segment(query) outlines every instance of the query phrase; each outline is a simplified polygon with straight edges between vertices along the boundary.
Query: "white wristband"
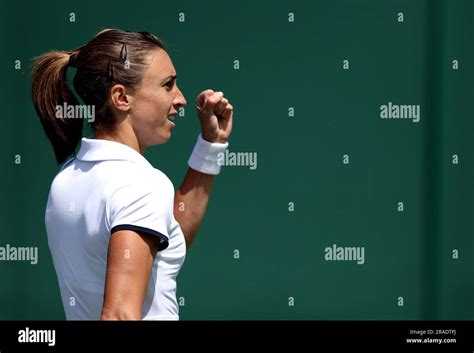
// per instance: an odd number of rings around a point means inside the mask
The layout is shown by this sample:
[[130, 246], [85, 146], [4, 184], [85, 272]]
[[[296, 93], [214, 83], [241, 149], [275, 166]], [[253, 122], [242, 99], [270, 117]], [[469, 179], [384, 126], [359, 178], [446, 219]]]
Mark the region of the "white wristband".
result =
[[193, 169], [206, 174], [216, 175], [220, 173], [221, 166], [219, 163], [219, 154], [224, 153], [228, 146], [228, 142], [224, 143], [212, 143], [207, 141], [203, 139], [202, 134], [199, 134], [196, 144], [190, 157], [188, 161], [188, 165]]

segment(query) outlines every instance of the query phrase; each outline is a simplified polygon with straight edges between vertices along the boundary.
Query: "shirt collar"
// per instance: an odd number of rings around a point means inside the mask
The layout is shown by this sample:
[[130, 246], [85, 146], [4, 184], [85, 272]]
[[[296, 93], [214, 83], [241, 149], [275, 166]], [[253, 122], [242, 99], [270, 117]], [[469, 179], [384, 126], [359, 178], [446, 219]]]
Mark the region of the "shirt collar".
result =
[[76, 156], [78, 160], [89, 162], [105, 161], [109, 160], [124, 161], [131, 161], [136, 163], [145, 164], [151, 167], [153, 166], [147, 161], [145, 157], [132, 148], [124, 144], [112, 141], [101, 139], [94, 139], [82, 138], [80, 148]]

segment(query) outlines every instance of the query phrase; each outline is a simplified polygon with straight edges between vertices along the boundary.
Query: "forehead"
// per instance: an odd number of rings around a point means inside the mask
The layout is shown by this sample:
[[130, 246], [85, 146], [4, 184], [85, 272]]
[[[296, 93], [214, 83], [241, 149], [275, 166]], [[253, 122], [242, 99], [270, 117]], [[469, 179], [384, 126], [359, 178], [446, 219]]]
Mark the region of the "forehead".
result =
[[148, 61], [150, 64], [147, 69], [147, 75], [154, 78], [163, 79], [171, 75], [176, 75], [176, 71], [170, 57], [169, 56], [166, 51], [162, 49], [153, 50], [148, 57]]

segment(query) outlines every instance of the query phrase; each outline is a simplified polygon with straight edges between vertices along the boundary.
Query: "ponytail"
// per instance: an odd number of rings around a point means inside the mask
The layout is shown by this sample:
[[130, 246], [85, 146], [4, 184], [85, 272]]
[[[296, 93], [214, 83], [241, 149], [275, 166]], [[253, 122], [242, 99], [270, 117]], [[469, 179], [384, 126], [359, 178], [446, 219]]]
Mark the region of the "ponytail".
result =
[[75, 52], [51, 51], [37, 57], [33, 65], [32, 92], [32, 96], [35, 109], [40, 118], [43, 128], [53, 147], [56, 159], [59, 164], [63, 163], [69, 155], [73, 153], [82, 136], [83, 119], [69, 119], [62, 116], [57, 116], [56, 112], [57, 106], [70, 105], [78, 105], [79, 103], [77, 99], [67, 85], [67, 78], [66, 74], [69, 63], [69, 56]]

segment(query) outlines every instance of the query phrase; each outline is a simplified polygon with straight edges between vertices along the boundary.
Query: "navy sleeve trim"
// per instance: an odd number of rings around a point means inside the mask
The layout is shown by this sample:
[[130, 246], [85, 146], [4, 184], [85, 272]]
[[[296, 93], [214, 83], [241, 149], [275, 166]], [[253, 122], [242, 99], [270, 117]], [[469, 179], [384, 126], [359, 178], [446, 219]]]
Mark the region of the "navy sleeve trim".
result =
[[124, 225], [118, 225], [112, 228], [111, 230], [111, 234], [112, 234], [117, 231], [124, 230], [129, 230], [134, 231], [138, 233], [143, 233], [159, 237], [160, 239], [160, 243], [158, 248], [158, 252], [165, 249], [169, 246], [168, 237], [159, 232], [156, 231], [151, 229], [139, 226], [127, 224], [122, 224]]

